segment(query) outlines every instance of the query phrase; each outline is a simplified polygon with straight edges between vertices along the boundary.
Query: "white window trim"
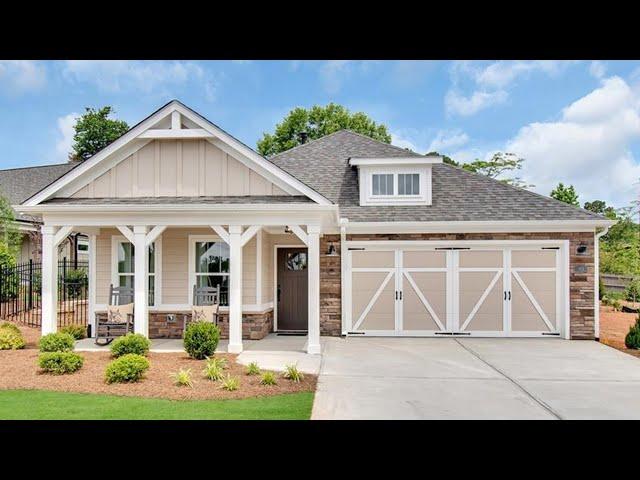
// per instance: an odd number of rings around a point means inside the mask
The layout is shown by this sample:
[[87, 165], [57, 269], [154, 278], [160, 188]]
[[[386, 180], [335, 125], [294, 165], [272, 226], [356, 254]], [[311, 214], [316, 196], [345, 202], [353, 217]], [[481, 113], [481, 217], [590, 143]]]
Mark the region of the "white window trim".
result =
[[[360, 205], [364, 206], [371, 205], [431, 205], [431, 165], [397, 166], [383, 166], [375, 165], [373, 166], [359, 166]], [[398, 174], [419, 174], [419, 181], [420, 195], [398, 195]], [[373, 174], [393, 174], [393, 183], [394, 195], [373, 195]]]
[[[162, 235], [154, 240], [155, 246], [155, 281], [154, 306], [162, 305]], [[118, 243], [130, 243], [128, 239], [121, 235], [113, 235], [111, 238], [111, 283], [115, 286], [119, 286], [119, 277], [117, 261], [118, 257]]]
[[[196, 242], [219, 242], [226, 243], [219, 235], [189, 235], [188, 240], [188, 273], [187, 296], [189, 306], [193, 306], [193, 286], [196, 282], [195, 261], [195, 246]], [[219, 273], [220, 276], [230, 276], [230, 273]], [[229, 308], [220, 306], [222, 308]]]

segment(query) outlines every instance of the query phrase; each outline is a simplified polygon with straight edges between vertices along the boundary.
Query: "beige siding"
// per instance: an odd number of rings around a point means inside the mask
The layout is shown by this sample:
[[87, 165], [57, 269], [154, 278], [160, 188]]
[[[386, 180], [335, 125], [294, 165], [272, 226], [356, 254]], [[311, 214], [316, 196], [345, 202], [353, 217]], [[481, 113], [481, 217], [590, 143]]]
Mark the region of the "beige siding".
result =
[[72, 196], [78, 198], [125, 197], [159, 196], [165, 197], [186, 196], [285, 195], [287, 194], [257, 173], [206, 140], [154, 140], [93, 181], [79, 189]]
[[117, 229], [102, 229], [96, 239], [96, 304], [108, 304], [109, 298], [109, 287], [111, 283], [111, 240], [113, 235], [121, 235]]
[[262, 303], [268, 303], [273, 301], [273, 255], [272, 236], [263, 231], [262, 246]]
[[256, 304], [256, 251], [257, 241], [255, 235], [243, 248], [243, 305], [253, 304]]

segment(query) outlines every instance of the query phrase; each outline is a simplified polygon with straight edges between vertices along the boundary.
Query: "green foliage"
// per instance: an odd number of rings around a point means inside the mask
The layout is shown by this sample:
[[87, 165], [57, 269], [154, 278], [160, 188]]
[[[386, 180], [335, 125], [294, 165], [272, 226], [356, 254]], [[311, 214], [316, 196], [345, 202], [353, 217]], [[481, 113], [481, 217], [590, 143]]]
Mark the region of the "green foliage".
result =
[[478, 173], [500, 181], [503, 183], [522, 188], [530, 188], [534, 186], [525, 182], [518, 177], [510, 177], [504, 178], [503, 175], [509, 172], [521, 169], [525, 160], [512, 153], [497, 152], [490, 160], [478, 160], [460, 165], [463, 169], [474, 173]]
[[4, 326], [4, 323], [3, 326], [0, 330], [0, 350], [12, 350], [21, 349], [25, 347], [25, 342], [23, 337], [19, 329]]
[[630, 301], [635, 302], [640, 300], [640, 279], [637, 278], [631, 281], [625, 290], [625, 296], [626, 300]]
[[568, 204], [574, 206], [578, 207], [580, 205], [577, 194], [573, 185], [565, 186], [561, 181], [556, 188], [551, 191], [550, 196], [555, 199]]
[[391, 137], [385, 125], [374, 122], [369, 116], [362, 112], [353, 113], [343, 106], [331, 103], [325, 106], [314, 106], [309, 109], [298, 107], [289, 112], [282, 122], [278, 123], [273, 134], [264, 133], [262, 139], [257, 142], [257, 151], [264, 156], [272, 156], [300, 145], [300, 134], [306, 132], [309, 142], [343, 129], [347, 129], [386, 143], [391, 143]]
[[444, 163], [455, 166], [460, 166], [460, 163], [447, 156], [448, 155], [441, 154], [435, 151], [431, 151], [426, 154], [426, 156], [431, 156], [433, 155], [442, 156], [443, 160], [443, 164]]
[[602, 300], [605, 294], [605, 285], [602, 276], [599, 276], [598, 283], [599, 281], [599, 290], [598, 288], [599, 296], [599, 300]]
[[176, 386], [187, 386], [193, 388], [193, 383], [191, 377], [191, 369], [181, 369], [177, 372], [170, 374], [173, 379]]
[[223, 374], [223, 370], [218, 363], [214, 361], [216, 359], [207, 359], [203, 373], [204, 377], [208, 379], [213, 381], [217, 381], [222, 380], [224, 376]]
[[148, 354], [151, 344], [150, 340], [143, 335], [134, 333], [127, 333], [127, 334], [116, 339], [111, 345], [110, 350], [113, 357], [120, 357], [127, 354], [135, 354], [145, 356]]
[[128, 353], [114, 360], [108, 364], [105, 373], [105, 381], [110, 384], [113, 383], [130, 383], [139, 381], [150, 366], [149, 361], [144, 356], [132, 353]]
[[602, 215], [608, 218], [613, 220], [617, 218], [617, 214], [615, 208], [610, 206], [607, 206], [605, 201], [599, 200], [594, 200], [593, 202], [584, 202], [584, 209], [585, 209], [594, 213]]
[[257, 363], [258, 362], [253, 362], [249, 363], [246, 369], [246, 375], [260, 375], [261, 371]]
[[611, 292], [607, 292], [601, 299], [602, 305], [607, 306], [611, 306], [615, 311], [619, 311], [622, 309], [622, 305], [620, 299], [622, 295], [615, 295]]
[[209, 363], [213, 365], [222, 370], [228, 368], [228, 364], [227, 359], [226, 359], [222, 357], [206, 357], [207, 363]]
[[78, 340], [86, 338], [87, 331], [86, 327], [79, 325], [68, 325], [60, 329], [61, 333], [66, 333], [72, 336], [76, 340]]
[[297, 369], [297, 365], [286, 365], [285, 368], [285, 372], [283, 373], [283, 377], [292, 381], [298, 383], [303, 379], [303, 374]]
[[86, 270], [82, 269], [68, 269], [64, 278], [64, 286], [66, 290], [66, 294], [69, 299], [79, 298], [86, 289], [88, 285], [88, 278]]
[[20, 334], [21, 334], [21, 332], [17, 325], [13, 323], [7, 321], [0, 323], [0, 330], [5, 329], [7, 329], [15, 333]]
[[275, 385], [277, 384], [276, 377], [274, 373], [270, 371], [266, 371], [262, 373], [260, 384], [270, 386]]
[[200, 360], [213, 355], [218, 345], [220, 337], [220, 329], [212, 323], [206, 322], [192, 322], [187, 327], [184, 334], [183, 344], [186, 352], [193, 358]]
[[625, 338], [625, 346], [630, 349], [640, 349], [640, 315], [635, 324], [631, 326], [629, 331]]
[[44, 372], [58, 375], [72, 373], [80, 369], [83, 365], [83, 357], [77, 353], [68, 351], [48, 352], [40, 353], [38, 361], [40, 367]]
[[633, 220], [634, 213], [632, 208], [624, 208], [619, 210], [617, 219], [617, 223], [610, 227], [609, 232], [600, 239], [600, 269], [602, 273], [607, 273], [625, 275], [640, 276], [640, 227]]
[[23, 234], [20, 233], [15, 222], [15, 212], [7, 198], [0, 194], [0, 265], [9, 266], [14, 266], [16, 262], [16, 258], [18, 254]]
[[114, 111], [111, 106], [107, 106], [97, 109], [87, 107], [85, 113], [77, 119], [74, 126], [75, 134], [73, 138], [74, 142], [72, 147], [73, 151], [70, 155], [70, 160], [83, 161], [90, 157], [128, 131], [129, 127], [125, 121], [110, 119], [109, 117]]
[[[19, 290], [20, 279], [18, 275], [8, 275], [1, 273], [6, 269], [10, 269], [16, 265], [15, 257], [7, 243], [1, 240], [0, 241], [0, 276], [2, 276], [3, 285], [0, 294], [0, 301], [3, 302], [16, 298]], [[0, 229], [2, 229], [2, 223], [0, 220]]]
[[60, 332], [45, 335], [40, 338], [39, 347], [40, 352], [59, 352], [72, 351], [74, 348], [75, 340], [73, 336], [68, 333]]
[[238, 389], [240, 384], [239, 385], [239, 381], [237, 378], [233, 377], [232, 378], [230, 374], [227, 374], [226, 378], [222, 381], [221, 388], [228, 391], [234, 391]]

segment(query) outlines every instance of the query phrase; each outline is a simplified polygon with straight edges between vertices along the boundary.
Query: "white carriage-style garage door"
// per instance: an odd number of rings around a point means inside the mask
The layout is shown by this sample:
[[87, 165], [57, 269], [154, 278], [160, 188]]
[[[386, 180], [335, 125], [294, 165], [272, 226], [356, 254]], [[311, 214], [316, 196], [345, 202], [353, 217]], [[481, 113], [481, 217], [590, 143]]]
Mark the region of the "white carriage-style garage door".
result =
[[487, 336], [566, 336], [564, 325], [566, 315], [565, 274], [563, 247], [543, 245], [481, 245], [468, 247], [448, 246], [431, 247], [423, 244], [418, 246], [404, 245], [400, 248], [387, 246], [349, 246], [347, 257], [346, 318], [346, 333], [353, 335], [445, 336], [452, 335]]

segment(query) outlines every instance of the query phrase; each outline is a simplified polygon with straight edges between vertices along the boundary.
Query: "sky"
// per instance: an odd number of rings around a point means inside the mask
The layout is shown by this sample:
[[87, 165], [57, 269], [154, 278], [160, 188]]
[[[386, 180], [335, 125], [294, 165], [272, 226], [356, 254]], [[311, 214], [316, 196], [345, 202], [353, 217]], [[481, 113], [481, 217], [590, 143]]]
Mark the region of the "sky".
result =
[[640, 194], [640, 61], [198, 61], [0, 61], [0, 169], [65, 162], [72, 142], [74, 119], [88, 107], [114, 106], [115, 116], [133, 125], [173, 98], [178, 99], [251, 147], [293, 108], [338, 102], [353, 111], [362, 111], [388, 127], [394, 144], [423, 154], [434, 150], [463, 162], [489, 158], [497, 152], [511, 152], [526, 160], [518, 175], [545, 196], [559, 182], [576, 186], [581, 203], [599, 198], [617, 207], [625, 207]]

